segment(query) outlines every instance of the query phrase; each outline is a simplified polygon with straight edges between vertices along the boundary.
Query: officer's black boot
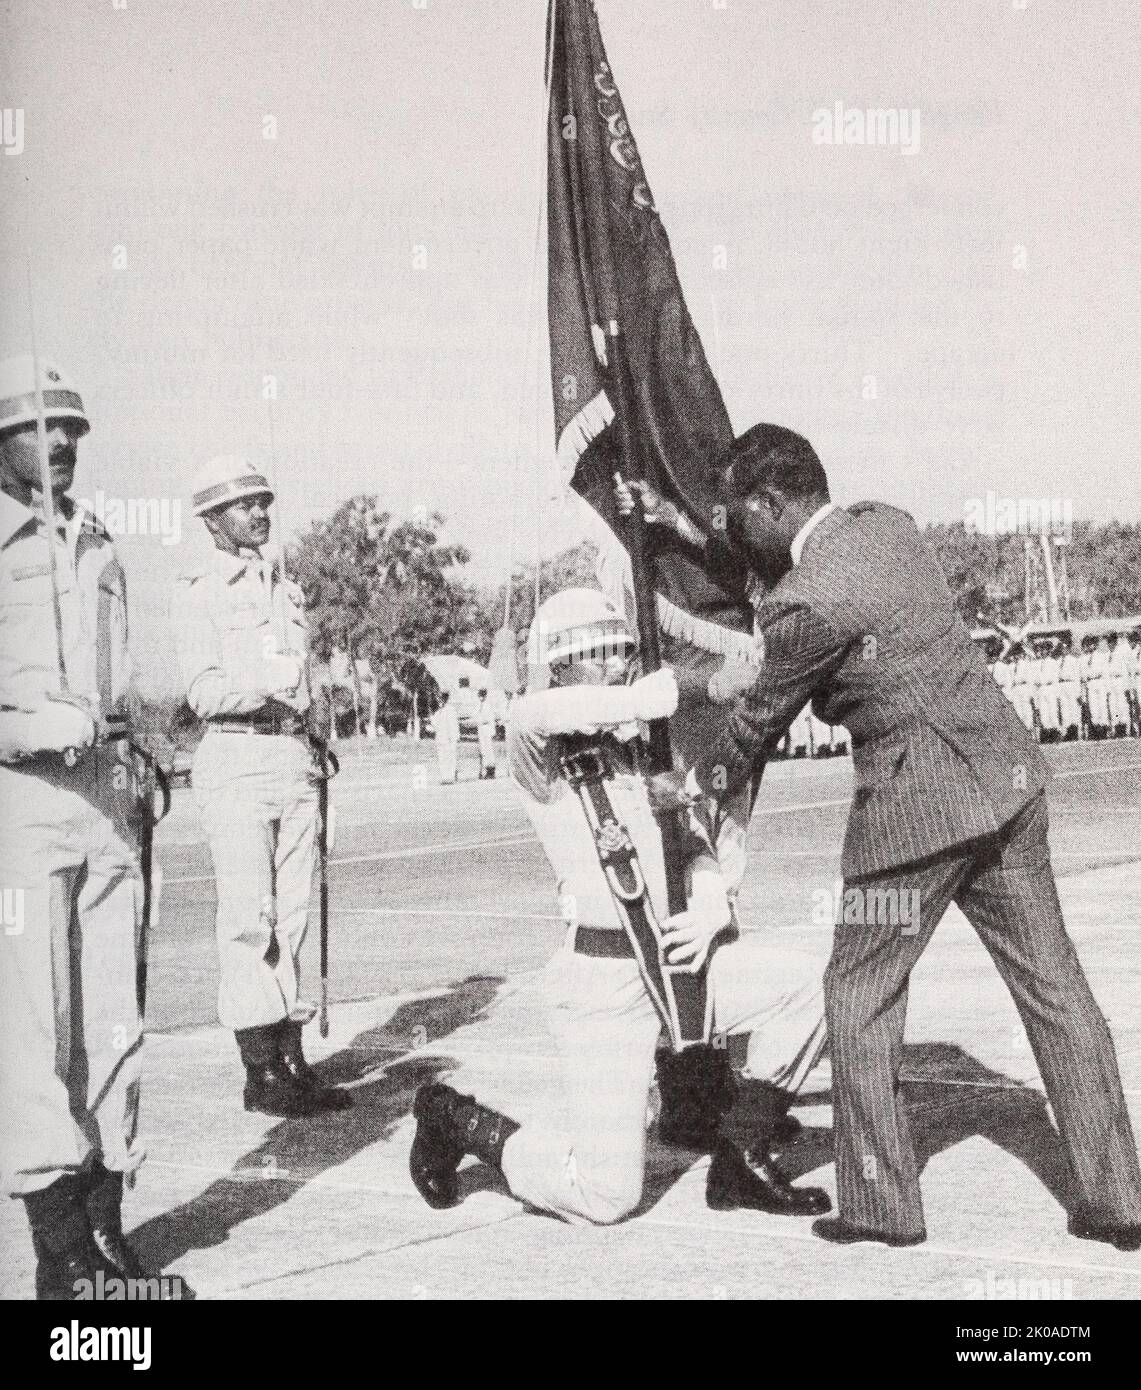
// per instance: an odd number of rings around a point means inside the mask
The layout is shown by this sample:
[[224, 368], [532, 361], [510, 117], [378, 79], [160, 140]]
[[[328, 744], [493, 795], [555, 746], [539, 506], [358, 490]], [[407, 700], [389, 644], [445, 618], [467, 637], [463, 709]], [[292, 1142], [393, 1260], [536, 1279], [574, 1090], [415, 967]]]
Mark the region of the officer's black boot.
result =
[[246, 1072], [246, 1079], [243, 1098], [245, 1109], [284, 1118], [303, 1117], [324, 1113], [324, 1108], [311, 1092], [298, 1083], [282, 1061], [279, 1050], [276, 1024], [236, 1030], [235, 1036]]
[[93, 1238], [83, 1203], [83, 1183], [79, 1175], [66, 1174], [44, 1189], [23, 1196], [37, 1261], [35, 1281], [36, 1299], [42, 1301], [76, 1301], [83, 1294], [89, 1299], [94, 1297], [100, 1273], [105, 1281], [122, 1277], [117, 1267], [104, 1257]]
[[777, 1129], [787, 1110], [787, 1094], [774, 1086], [766, 1086], [752, 1094], [745, 1105], [726, 1114], [712, 1148], [712, 1159], [708, 1173], [706, 1191], [707, 1205], [714, 1210], [754, 1209], [778, 1215], [801, 1216], [818, 1216], [831, 1210], [831, 1201], [823, 1189], [815, 1187], [796, 1188], [787, 1178], [772, 1155]]
[[284, 1066], [296, 1083], [308, 1092], [323, 1110], [344, 1110], [352, 1107], [352, 1096], [347, 1092], [335, 1087], [326, 1086], [304, 1057], [302, 1042], [302, 1024], [286, 1019], [276, 1026], [279, 1054]]
[[120, 1279], [153, 1282], [161, 1301], [193, 1300], [196, 1296], [192, 1288], [179, 1276], [160, 1277], [151, 1273], [143, 1266], [134, 1250], [125, 1237], [122, 1225], [123, 1174], [106, 1169], [97, 1159], [85, 1184], [85, 1206], [93, 1240], [103, 1258], [116, 1267]]
[[410, 1174], [417, 1189], [429, 1205], [438, 1209], [454, 1206], [458, 1199], [457, 1169], [464, 1156], [470, 1154], [496, 1169], [501, 1171], [503, 1148], [507, 1139], [520, 1128], [517, 1123], [440, 1083], [432, 1083], [418, 1089], [412, 1109], [417, 1126], [410, 1153]]
[[727, 1049], [702, 1045], [687, 1048], [678, 1053], [662, 1051], [657, 1055], [657, 1076], [661, 1105], [658, 1122], [658, 1137], [663, 1144], [705, 1152], [712, 1148], [722, 1119], [736, 1098], [736, 1089]]

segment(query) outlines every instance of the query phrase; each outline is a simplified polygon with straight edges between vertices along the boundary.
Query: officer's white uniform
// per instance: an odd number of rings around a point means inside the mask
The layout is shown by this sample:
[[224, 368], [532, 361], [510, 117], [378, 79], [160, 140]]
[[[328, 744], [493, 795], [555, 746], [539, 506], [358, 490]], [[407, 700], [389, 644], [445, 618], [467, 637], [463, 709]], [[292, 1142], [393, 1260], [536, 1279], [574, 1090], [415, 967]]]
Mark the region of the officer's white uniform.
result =
[[1010, 687], [1007, 693], [1020, 719], [1028, 730], [1034, 731], [1034, 715], [1033, 696], [1036, 684], [1035, 661], [1023, 654], [1017, 658], [1013, 664]]
[[1060, 727], [1059, 674], [1059, 662], [1052, 654], [1037, 658], [1037, 683], [1034, 701], [1040, 726], [1043, 732], [1057, 732]]
[[494, 775], [496, 764], [494, 740], [496, 731], [496, 723], [494, 711], [491, 704], [490, 696], [485, 696], [480, 702], [477, 713], [477, 730], [482, 776]]
[[1104, 732], [1109, 727], [1108, 648], [1097, 647], [1086, 654], [1082, 660], [1088, 714], [1091, 726]]
[[[505, 1142], [501, 1167], [515, 1196], [573, 1222], [611, 1222], [630, 1212], [640, 1199], [644, 1176], [646, 1112], [661, 1025], [633, 960], [601, 958], [575, 953], [577, 926], [623, 931], [580, 803], [560, 773], [553, 736], [622, 725], [627, 736], [637, 732], [628, 688], [576, 686], [527, 694], [513, 701], [508, 730], [509, 769], [555, 874], [564, 915], [573, 920], [564, 944], [545, 971], [540, 984], [566, 1083], [563, 1113], [543, 1124], [524, 1125]], [[709, 968], [715, 1028], [720, 1034], [747, 1035], [745, 1073], [795, 1091], [818, 1057], [823, 1039], [821, 975], [813, 961], [755, 931], [717, 949]], [[620, 774], [607, 783], [612, 804], [634, 841], [656, 915], [665, 922], [667, 906], [661, 839], [640, 777]], [[694, 866], [694, 890], [700, 895], [702, 882], [723, 891], [715, 860], [708, 858]]]
[[208, 725], [192, 764], [192, 784], [213, 859], [217, 896], [216, 930], [220, 961], [219, 1018], [224, 1026], [237, 1031], [274, 1024], [283, 1019], [307, 1022], [315, 1009], [300, 999], [299, 956], [306, 929], [314, 861], [318, 808], [316, 773], [305, 726], [311, 695], [306, 671], [289, 709], [271, 698], [272, 676], [266, 659], [284, 655], [307, 661], [308, 638], [302, 593], [297, 585], [282, 578], [277, 565], [252, 553], [235, 555], [215, 549], [208, 560], [179, 578], [171, 611], [188, 704]]
[[1071, 727], [1080, 732], [1082, 723], [1081, 706], [1082, 684], [1081, 659], [1073, 651], [1064, 651], [1058, 662], [1058, 694], [1061, 728], [1064, 735]]
[[1109, 723], [1112, 729], [1123, 725], [1128, 732], [1131, 720], [1128, 696], [1131, 680], [1131, 659], [1128, 645], [1120, 636], [1115, 646], [1108, 654], [1106, 679]]
[[443, 705], [432, 715], [432, 727], [435, 741], [439, 776], [441, 783], [454, 783], [457, 779], [458, 749], [460, 738], [459, 720], [452, 698], [447, 696]]
[[[33, 509], [0, 493], [0, 842], [3, 848], [4, 930], [0, 940], [0, 1145], [7, 1190], [14, 1195], [32, 1194], [89, 1165], [94, 1154], [113, 1173], [133, 1172], [145, 1156], [136, 1138], [142, 1033], [136, 997], [136, 965], [142, 901], [134, 778], [125, 744], [98, 744], [68, 768], [61, 754], [38, 752], [32, 724], [48, 693], [60, 690], [47, 536], [37, 491]], [[111, 539], [95, 519], [65, 499], [57, 505], [57, 534], [52, 538], [59, 570], [65, 663], [70, 689], [107, 715], [120, 712], [130, 680], [125, 583]], [[47, 413], [84, 419], [81, 404], [69, 409], [59, 399], [74, 396], [58, 371], [44, 364]], [[6, 425], [15, 419], [10, 398], [0, 410]]]

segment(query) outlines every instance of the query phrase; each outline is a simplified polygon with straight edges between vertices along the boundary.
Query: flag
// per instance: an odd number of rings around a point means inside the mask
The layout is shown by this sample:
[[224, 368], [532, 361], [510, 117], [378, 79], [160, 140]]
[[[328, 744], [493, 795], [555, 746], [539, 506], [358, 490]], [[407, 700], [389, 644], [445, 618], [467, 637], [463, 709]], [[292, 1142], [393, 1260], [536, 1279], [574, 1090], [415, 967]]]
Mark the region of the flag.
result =
[[[615, 422], [614, 340], [607, 335], [611, 322], [618, 324], [627, 365], [629, 426], [640, 442], [641, 476], [708, 533], [715, 522], [714, 469], [734, 436], [721, 394], [686, 306], [669, 245], [606, 53], [591, 0], [551, 0], [548, 18], [550, 100], [548, 114], [548, 302], [557, 457], [562, 476], [602, 525], [590, 528], [601, 549], [604, 587], [614, 592], [631, 571], [613, 496], [613, 474], [624, 467]], [[709, 578], [695, 553], [664, 527], [646, 527], [646, 549], [661, 630], [671, 639], [669, 660], [707, 670], [720, 664], [712, 656], [749, 660], [753, 654], [752, 611]]]

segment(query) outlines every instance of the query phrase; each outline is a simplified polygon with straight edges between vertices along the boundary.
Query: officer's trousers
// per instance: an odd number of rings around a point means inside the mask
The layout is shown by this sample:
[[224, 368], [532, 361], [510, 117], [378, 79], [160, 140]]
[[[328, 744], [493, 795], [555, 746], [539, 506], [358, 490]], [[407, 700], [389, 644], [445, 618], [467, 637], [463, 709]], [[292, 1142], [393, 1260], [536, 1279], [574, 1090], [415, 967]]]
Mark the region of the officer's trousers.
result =
[[495, 730], [494, 725], [485, 725], [481, 724], [478, 728], [478, 742], [481, 766], [481, 773], [494, 769], [496, 764], [494, 740]]
[[1040, 686], [1034, 698], [1034, 702], [1040, 727], [1044, 732], [1058, 731], [1060, 727], [1060, 687], [1055, 683]]
[[[559, 1056], [564, 1085], [562, 1123], [523, 1125], [504, 1146], [502, 1169], [514, 1196], [574, 1223], [612, 1223], [632, 1211], [641, 1199], [644, 1178], [647, 1107], [661, 1025], [633, 960], [591, 958], [572, 951], [573, 931], [541, 977], [540, 986]], [[820, 1055], [824, 1039], [821, 971], [812, 958], [774, 943], [765, 932], [750, 932], [717, 950], [708, 972], [717, 1034], [748, 1035], [744, 1075], [796, 1090]]]
[[1061, 729], [1064, 734], [1070, 727], [1081, 729], [1081, 707], [1080, 703], [1081, 687], [1079, 681], [1064, 681], [1059, 684], [1058, 689]]
[[451, 783], [457, 781], [458, 751], [458, 744], [437, 734], [435, 739], [439, 776], [441, 783]]
[[287, 1017], [306, 1022], [314, 1010], [299, 1000], [299, 955], [306, 930], [314, 860], [318, 805], [315, 771], [307, 742], [303, 737], [231, 733], [210, 728], [196, 752], [192, 770], [193, 785], [213, 861], [217, 898], [216, 930], [220, 969], [218, 1012], [222, 1026], [236, 1030], [275, 1023]]
[[45, 756], [21, 765], [0, 766], [0, 844], [3, 861], [3, 934], [0, 938], [0, 1151], [5, 1182], [11, 1195], [28, 1194], [84, 1167], [95, 1153], [111, 1171], [132, 1172], [145, 1157], [136, 1139], [142, 1038], [136, 994], [136, 968], [142, 897], [137, 844], [137, 811], [131, 770], [109, 746], [93, 750], [71, 770], [58, 758]]

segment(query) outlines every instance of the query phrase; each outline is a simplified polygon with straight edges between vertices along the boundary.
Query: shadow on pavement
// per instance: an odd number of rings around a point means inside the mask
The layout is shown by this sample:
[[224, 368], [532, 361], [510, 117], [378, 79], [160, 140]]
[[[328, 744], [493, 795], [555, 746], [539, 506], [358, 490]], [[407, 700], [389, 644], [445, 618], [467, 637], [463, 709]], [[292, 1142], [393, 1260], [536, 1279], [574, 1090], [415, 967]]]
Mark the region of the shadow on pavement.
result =
[[[313, 1066], [329, 1084], [357, 1081], [383, 1066], [375, 1080], [364, 1080], [352, 1088], [354, 1108], [306, 1119], [285, 1119], [275, 1123], [258, 1147], [240, 1156], [230, 1174], [211, 1183], [199, 1196], [138, 1226], [129, 1237], [148, 1267], [164, 1268], [193, 1250], [223, 1243], [234, 1228], [290, 1200], [307, 1182], [389, 1136], [410, 1112], [416, 1089], [454, 1068], [454, 1060], [438, 1055], [419, 1057], [423, 1047], [485, 1017], [504, 980], [500, 977], [468, 977], [437, 997], [406, 1002], [384, 1025], [359, 1033], [348, 1047]], [[240, 1097], [226, 1093], [223, 1104], [240, 1104]]]
[[[1072, 1180], [1068, 1159], [1041, 1092], [987, 1067], [957, 1045], [939, 1042], [906, 1045], [903, 1054], [901, 1090], [907, 1110], [920, 1173], [932, 1157], [972, 1137], [983, 1137], [1023, 1163], [1063, 1207], [1068, 1207]], [[782, 1170], [794, 1181], [834, 1161], [832, 1127], [806, 1125], [800, 1135], [777, 1153]], [[654, 1146], [655, 1161], [648, 1174], [641, 1212], [655, 1205], [692, 1161], [692, 1154]], [[801, 1110], [831, 1102], [826, 1092], [807, 1097]]]

